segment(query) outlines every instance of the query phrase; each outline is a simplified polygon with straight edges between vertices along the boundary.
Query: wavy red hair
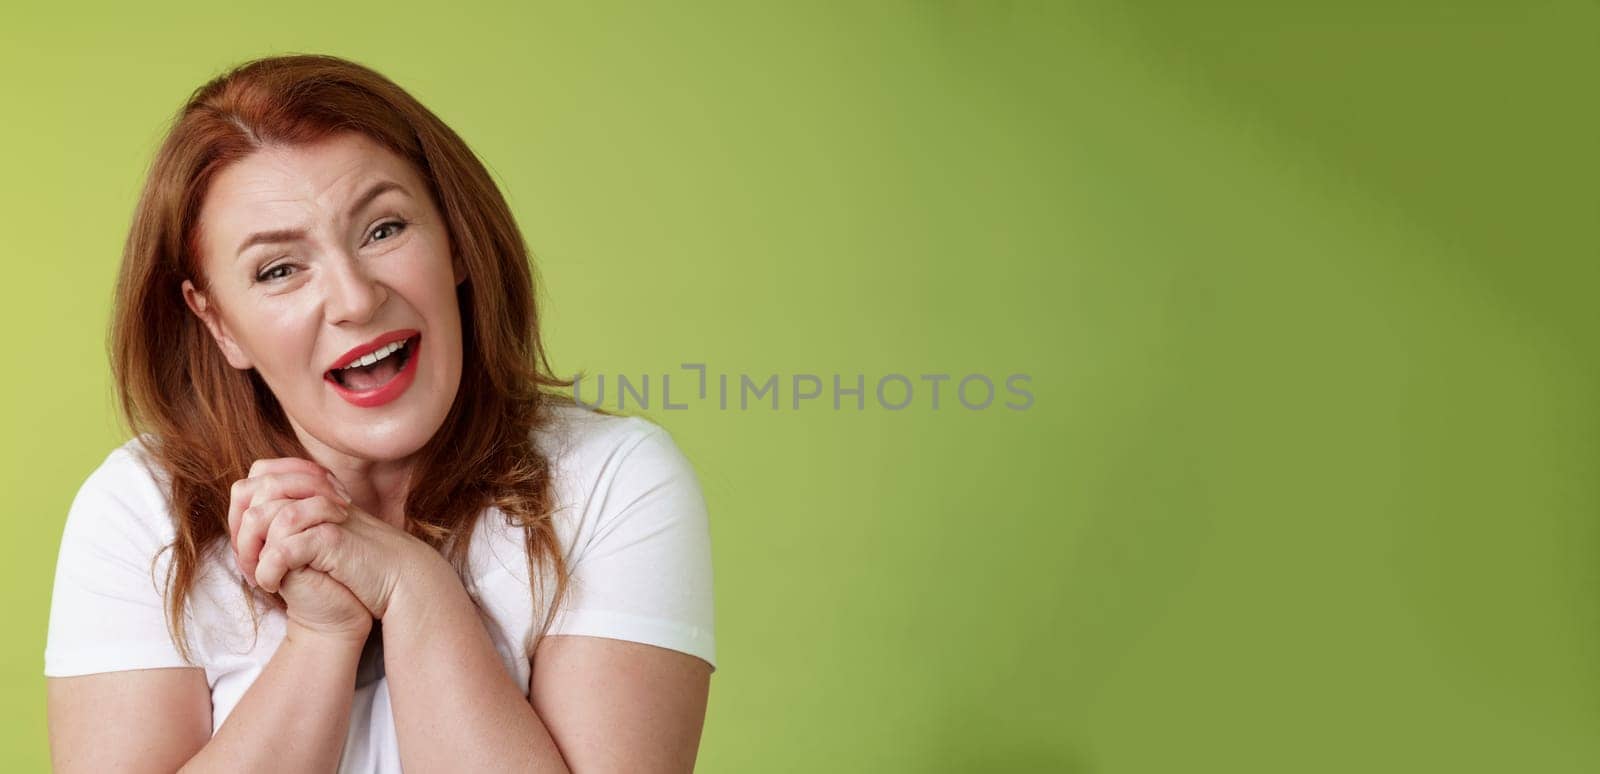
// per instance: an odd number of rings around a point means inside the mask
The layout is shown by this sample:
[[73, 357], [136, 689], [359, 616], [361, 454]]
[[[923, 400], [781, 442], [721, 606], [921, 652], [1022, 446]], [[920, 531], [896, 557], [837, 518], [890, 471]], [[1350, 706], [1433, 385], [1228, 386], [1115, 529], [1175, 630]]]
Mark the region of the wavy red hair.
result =
[[197, 244], [197, 217], [210, 183], [221, 170], [270, 144], [307, 144], [341, 132], [358, 131], [415, 165], [447, 225], [453, 252], [465, 265], [467, 279], [458, 287], [465, 364], [459, 389], [444, 423], [422, 450], [405, 509], [407, 530], [441, 550], [473, 592], [466, 554], [479, 514], [492, 504], [523, 529], [535, 604], [540, 600], [548, 571], [556, 586], [542, 623], [524, 646], [530, 655], [566, 594], [568, 573], [551, 519], [551, 464], [535, 446], [533, 432], [549, 420], [548, 405], [573, 400], [552, 390], [573, 385], [553, 375], [540, 338], [533, 268], [520, 230], [489, 173], [460, 137], [406, 91], [367, 66], [326, 55], [286, 55], [247, 61], [199, 87], [182, 107], [152, 162], [132, 219], [118, 279], [110, 344], [113, 373], [125, 420], [166, 473], [176, 534], [166, 581], [167, 618], [174, 643], [191, 662], [183, 611], [207, 549], [226, 538], [230, 487], [260, 457], [308, 456], [272, 394], [255, 372], [234, 370], [182, 299], [180, 287], [185, 278], [206, 289]]

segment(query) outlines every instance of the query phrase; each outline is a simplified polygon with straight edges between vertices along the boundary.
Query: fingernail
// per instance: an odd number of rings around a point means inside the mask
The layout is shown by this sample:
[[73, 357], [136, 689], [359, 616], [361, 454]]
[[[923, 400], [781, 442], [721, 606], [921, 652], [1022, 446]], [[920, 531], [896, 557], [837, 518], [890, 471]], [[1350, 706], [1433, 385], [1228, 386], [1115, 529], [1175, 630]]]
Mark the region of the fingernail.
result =
[[350, 498], [349, 492], [339, 480], [330, 472], [327, 477], [337, 493], [338, 493], [348, 501]]

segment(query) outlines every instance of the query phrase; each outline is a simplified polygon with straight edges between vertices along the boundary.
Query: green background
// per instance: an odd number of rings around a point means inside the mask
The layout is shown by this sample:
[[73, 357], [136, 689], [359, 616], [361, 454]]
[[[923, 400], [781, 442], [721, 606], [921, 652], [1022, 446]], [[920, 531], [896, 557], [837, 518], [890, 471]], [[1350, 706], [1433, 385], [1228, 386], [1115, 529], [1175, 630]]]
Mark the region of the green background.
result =
[[56, 547], [68, 503], [88, 472], [120, 441], [104, 347], [111, 285], [140, 179], [171, 114], [203, 80], [250, 56], [299, 51], [346, 55], [391, 76], [458, 129], [500, 180], [542, 269], [553, 359], [559, 372], [658, 374], [703, 361], [714, 374], [865, 374], [1031, 374], [1031, 409], [931, 407], [923, 381], [911, 408], [832, 411], [830, 392], [802, 408], [650, 410], [695, 461], [712, 510], [719, 653], [699, 771], [1568, 772], [1600, 770], [1600, 505], [1596, 349], [1599, 14], [1594, 3], [1044, 3], [951, 1], [752, 4], [224, 4], [8, 6], [0, 17], [3, 315], [9, 362], [1, 388], [0, 508], [10, 529], [0, 562], [0, 604], [11, 617], [1, 648], [0, 745], [9, 771], [47, 767], [42, 656]]

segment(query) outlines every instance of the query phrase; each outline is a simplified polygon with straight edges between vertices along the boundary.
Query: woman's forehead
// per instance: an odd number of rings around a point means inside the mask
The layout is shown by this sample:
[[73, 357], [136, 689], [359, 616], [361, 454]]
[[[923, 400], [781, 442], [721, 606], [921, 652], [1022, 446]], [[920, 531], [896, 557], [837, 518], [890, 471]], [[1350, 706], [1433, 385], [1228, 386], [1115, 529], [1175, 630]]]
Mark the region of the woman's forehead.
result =
[[281, 145], [266, 146], [222, 170], [215, 178], [206, 202], [221, 207], [231, 204], [242, 204], [252, 207], [283, 202], [296, 202], [306, 206], [338, 209], [337, 205], [356, 199], [377, 179], [388, 179], [409, 192], [419, 180], [410, 163], [364, 136], [347, 134], [313, 144], [289, 146]]
[[422, 198], [421, 182], [410, 163], [362, 135], [348, 135], [310, 145], [265, 147], [221, 171], [213, 181], [202, 205], [199, 221], [205, 253], [234, 259], [246, 247], [251, 235], [260, 232], [311, 231], [325, 224], [343, 225], [375, 202]]

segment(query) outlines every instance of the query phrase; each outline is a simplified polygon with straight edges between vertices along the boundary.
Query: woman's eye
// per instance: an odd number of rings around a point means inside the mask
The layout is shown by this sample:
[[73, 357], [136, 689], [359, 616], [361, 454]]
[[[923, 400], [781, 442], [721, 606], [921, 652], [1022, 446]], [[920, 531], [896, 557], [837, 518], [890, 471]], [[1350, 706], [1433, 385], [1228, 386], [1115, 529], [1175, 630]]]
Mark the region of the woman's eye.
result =
[[405, 221], [393, 220], [381, 224], [373, 232], [374, 240], [378, 239], [377, 235], [384, 232], [385, 229], [394, 229], [396, 233], [400, 230], [404, 229], [406, 225]]
[[279, 279], [288, 276], [288, 271], [294, 267], [290, 264], [285, 263], [277, 265], [268, 269], [257, 276], [257, 280], [264, 282]]

